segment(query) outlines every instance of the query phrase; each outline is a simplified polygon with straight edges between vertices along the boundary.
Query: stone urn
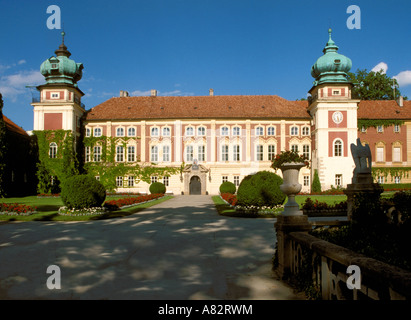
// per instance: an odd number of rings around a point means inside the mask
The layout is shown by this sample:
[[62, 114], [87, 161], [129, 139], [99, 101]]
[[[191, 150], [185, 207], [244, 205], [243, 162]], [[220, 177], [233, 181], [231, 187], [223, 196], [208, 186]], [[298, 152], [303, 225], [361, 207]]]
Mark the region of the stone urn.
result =
[[302, 185], [298, 183], [299, 172], [301, 168], [306, 165], [303, 163], [288, 162], [290, 163], [284, 163], [280, 166], [283, 176], [283, 184], [279, 186], [283, 193], [287, 195], [288, 200], [284, 207], [283, 216], [296, 216], [303, 215], [303, 212], [299, 209], [299, 205], [295, 200], [295, 196], [301, 191]]

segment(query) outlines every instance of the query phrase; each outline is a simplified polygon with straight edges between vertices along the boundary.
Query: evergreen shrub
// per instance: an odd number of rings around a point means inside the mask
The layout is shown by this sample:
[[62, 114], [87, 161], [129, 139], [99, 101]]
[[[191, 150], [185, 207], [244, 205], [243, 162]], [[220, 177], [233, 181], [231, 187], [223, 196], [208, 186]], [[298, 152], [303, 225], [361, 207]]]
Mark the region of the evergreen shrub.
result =
[[150, 185], [149, 190], [151, 194], [165, 194], [166, 190], [166, 186], [163, 183], [159, 182], [155, 182]]
[[236, 190], [236, 186], [232, 182], [226, 181], [221, 184], [219, 188], [220, 194], [226, 193], [235, 194]]
[[265, 206], [272, 207], [283, 204], [286, 197], [284, 193], [280, 190], [280, 186], [283, 182], [282, 178], [273, 172], [265, 171], [261, 171], [253, 175], [246, 176], [242, 181], [237, 192], [238, 205], [243, 206], [255, 206], [260, 207]]
[[67, 208], [72, 209], [80, 209], [96, 207], [101, 207], [106, 197], [106, 191], [103, 185], [93, 177], [88, 175], [76, 175], [66, 179], [62, 184], [62, 188], [61, 197], [64, 204]]

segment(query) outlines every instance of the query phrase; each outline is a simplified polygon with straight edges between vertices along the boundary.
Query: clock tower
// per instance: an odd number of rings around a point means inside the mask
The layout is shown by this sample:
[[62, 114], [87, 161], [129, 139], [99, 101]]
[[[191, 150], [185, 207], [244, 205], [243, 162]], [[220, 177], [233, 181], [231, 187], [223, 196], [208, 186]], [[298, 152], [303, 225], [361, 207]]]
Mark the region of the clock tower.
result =
[[351, 59], [338, 53], [338, 47], [330, 36], [333, 30], [329, 29], [329, 39], [323, 51], [324, 55], [318, 59], [311, 69], [311, 74], [315, 80], [313, 86], [310, 90], [309, 106], [308, 110], [312, 118], [312, 176], [317, 169], [323, 191], [324, 190], [339, 186], [344, 187], [351, 182], [354, 167], [354, 163], [350, 151], [350, 144], [356, 142], [357, 136], [357, 107], [360, 100], [354, 100], [351, 96], [352, 84], [348, 79], [348, 73], [352, 66]]

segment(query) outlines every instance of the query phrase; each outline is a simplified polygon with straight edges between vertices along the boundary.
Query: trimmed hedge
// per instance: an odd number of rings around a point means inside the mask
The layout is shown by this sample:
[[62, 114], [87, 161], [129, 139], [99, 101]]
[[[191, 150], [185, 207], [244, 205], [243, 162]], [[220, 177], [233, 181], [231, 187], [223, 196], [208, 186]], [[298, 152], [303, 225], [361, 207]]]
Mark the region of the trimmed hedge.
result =
[[236, 186], [232, 182], [226, 181], [221, 184], [219, 188], [220, 194], [228, 193], [233, 194], [235, 194], [236, 190]]
[[64, 204], [67, 208], [72, 209], [80, 209], [96, 207], [101, 207], [105, 201], [106, 195], [106, 191], [103, 185], [93, 177], [88, 175], [76, 175], [69, 178], [62, 184], [62, 188], [61, 197]]
[[166, 188], [164, 184], [160, 182], [155, 182], [150, 185], [149, 190], [151, 194], [165, 194], [166, 192]]
[[260, 171], [253, 175], [246, 176], [242, 181], [237, 192], [238, 205], [243, 206], [255, 206], [260, 207], [264, 206], [273, 207], [284, 203], [286, 196], [280, 189], [280, 186], [283, 182], [282, 178], [273, 172], [265, 171]]

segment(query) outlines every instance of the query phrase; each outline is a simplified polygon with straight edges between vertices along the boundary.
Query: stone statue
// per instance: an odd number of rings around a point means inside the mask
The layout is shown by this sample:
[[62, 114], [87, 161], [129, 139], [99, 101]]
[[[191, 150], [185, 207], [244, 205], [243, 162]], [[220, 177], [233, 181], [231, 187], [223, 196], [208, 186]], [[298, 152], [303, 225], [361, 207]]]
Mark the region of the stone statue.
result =
[[352, 183], [372, 183], [371, 166], [372, 161], [370, 148], [368, 144], [364, 146], [361, 143], [360, 138], [357, 138], [357, 145], [352, 143], [350, 147], [352, 155], [355, 165], [355, 170], [354, 168]]

